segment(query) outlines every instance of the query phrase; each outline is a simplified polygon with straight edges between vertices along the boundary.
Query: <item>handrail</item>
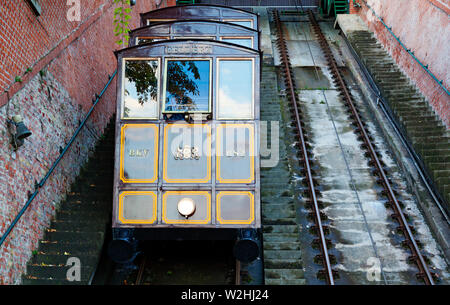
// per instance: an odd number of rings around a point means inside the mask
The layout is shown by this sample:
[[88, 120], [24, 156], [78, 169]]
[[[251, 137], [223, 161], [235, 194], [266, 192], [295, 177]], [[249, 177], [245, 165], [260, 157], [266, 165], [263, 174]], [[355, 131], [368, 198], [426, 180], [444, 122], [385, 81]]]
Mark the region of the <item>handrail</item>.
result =
[[392, 31], [392, 28], [385, 24], [383, 18], [377, 15], [375, 11], [366, 1], [367, 0], [362, 0], [362, 1], [373, 13], [381, 22], [388, 30], [390, 33], [399, 43], [407, 52], [407, 53], [411, 55], [415, 61], [419, 63], [422, 68], [430, 75], [447, 94], [448, 95], [450, 95], [449, 90], [444, 86], [443, 81], [443, 80], [439, 81], [433, 73], [428, 69], [428, 65], [424, 65], [414, 54], [414, 52], [409, 49], [401, 42], [400, 38], [395, 35]]
[[96, 99], [86, 116], [77, 129], [72, 137], [68, 143], [62, 151], [45, 176], [38, 184], [36, 184], [34, 193], [30, 196], [28, 200], [24, 206], [15, 218], [13, 222], [9, 226], [5, 233], [1, 236], [0, 243], [0, 248], [4, 242], [11, 232], [17, 223], [23, 215], [46, 182], [63, 157], [74, 141], [92, 113], [95, 107], [113, 80], [117, 73], [117, 68], [111, 77], [110, 75], [108, 82], [101, 92], [100, 95], [96, 95]]

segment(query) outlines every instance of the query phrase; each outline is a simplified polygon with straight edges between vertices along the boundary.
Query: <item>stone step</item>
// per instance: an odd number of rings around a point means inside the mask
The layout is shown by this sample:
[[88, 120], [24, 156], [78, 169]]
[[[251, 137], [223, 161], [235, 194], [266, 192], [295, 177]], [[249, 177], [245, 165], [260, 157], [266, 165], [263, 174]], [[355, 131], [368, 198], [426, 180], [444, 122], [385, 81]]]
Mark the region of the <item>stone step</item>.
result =
[[[42, 279], [49, 279], [66, 280], [68, 270], [72, 266], [47, 266], [31, 265], [27, 265], [27, 275], [35, 278]], [[82, 281], [87, 281], [90, 279], [91, 275], [95, 268], [88, 266], [83, 266], [83, 264], [80, 268], [80, 276]]]
[[416, 117], [414, 120], [414, 116], [408, 116], [401, 120], [402, 124], [408, 129], [410, 128], [414, 129], [422, 127], [425, 128], [445, 128], [444, 126], [434, 119], [434, 116], [431, 116], [426, 119], [422, 119], [422, 117]]
[[298, 234], [290, 233], [269, 233], [263, 235], [264, 241], [268, 241], [273, 242], [271, 241], [282, 242], [296, 242], [300, 239], [299, 238]]
[[48, 229], [45, 235], [44, 241], [55, 241], [61, 243], [70, 243], [73, 241], [79, 241], [85, 243], [89, 243], [96, 244], [103, 241], [104, 232], [82, 232], [60, 231], [53, 231], [50, 229]]
[[104, 231], [107, 225], [107, 222], [95, 220], [77, 221], [65, 220], [67, 221], [55, 220], [51, 222], [50, 228], [59, 231], [85, 232], [90, 232], [94, 231], [100, 232]]
[[306, 285], [306, 279], [274, 279], [269, 278], [265, 279], [265, 285]]
[[[71, 255], [67, 255], [61, 254], [63, 255], [53, 254], [38, 254], [33, 256], [30, 262], [33, 265], [48, 265], [65, 266], [70, 258], [75, 256]], [[84, 255], [77, 258], [81, 259], [80, 260], [81, 266], [88, 266], [95, 267], [98, 262], [98, 256], [94, 255]]]
[[56, 242], [40, 241], [38, 253], [43, 254], [52, 254], [59, 255], [57, 254], [77, 256], [90, 255], [94, 255], [98, 254], [99, 250], [100, 250], [103, 243], [103, 239], [100, 243], [99, 241], [93, 242], [94, 241], [88, 242], [73, 241], [71, 242]]
[[304, 278], [304, 271], [300, 269], [265, 269], [265, 278], [280, 279], [300, 279]]
[[433, 170], [432, 174], [434, 179], [436, 179], [448, 177], [450, 176], [450, 170]]
[[273, 241], [265, 241], [264, 244], [264, 250], [300, 250], [300, 243], [299, 241], [295, 242]]
[[450, 163], [446, 162], [429, 162], [431, 163], [427, 163], [427, 167], [434, 171], [450, 171]]
[[93, 211], [94, 210], [85, 211], [87, 210], [71, 211], [62, 210], [57, 212], [55, 219], [60, 220], [83, 220], [89, 218], [104, 218], [106, 214], [107, 211], [103, 210], [99, 210]]
[[299, 226], [297, 225], [274, 225], [272, 226], [263, 226], [263, 233], [298, 233], [299, 231]]
[[287, 259], [296, 259], [301, 260], [301, 251], [297, 250], [264, 250], [264, 258], [265, 260], [270, 259], [278, 259], [282, 260]]
[[273, 208], [266, 206], [263, 205], [262, 208], [263, 213], [263, 217], [266, 219], [285, 218], [291, 218], [295, 219], [297, 215], [295, 209], [289, 209], [288, 207], [283, 209]]
[[64, 280], [48, 279], [43, 279], [35, 278], [24, 276], [22, 280], [22, 285], [37, 285], [41, 286], [46, 285], [53, 285], [51, 286], [58, 285], [87, 285], [89, 281], [72, 281], [72, 282], [65, 279]]

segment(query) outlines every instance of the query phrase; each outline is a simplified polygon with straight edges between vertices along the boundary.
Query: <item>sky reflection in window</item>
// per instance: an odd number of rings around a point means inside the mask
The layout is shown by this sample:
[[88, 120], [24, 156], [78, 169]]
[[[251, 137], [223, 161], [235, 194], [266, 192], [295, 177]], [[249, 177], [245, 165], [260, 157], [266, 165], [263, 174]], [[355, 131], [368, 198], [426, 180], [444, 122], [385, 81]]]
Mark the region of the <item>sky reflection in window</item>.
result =
[[124, 101], [123, 118], [155, 118], [158, 114], [158, 77], [157, 79], [158, 64], [158, 60], [126, 60], [125, 65], [124, 92], [123, 91]]
[[219, 76], [218, 99], [218, 118], [226, 119], [241, 118], [252, 118], [253, 112], [252, 97], [253, 83], [253, 64], [251, 60], [219, 60]]
[[169, 60], [167, 63], [165, 106], [165, 112], [201, 112], [209, 112], [210, 86], [210, 60]]
[[222, 42], [223, 41], [236, 44], [250, 48], [252, 48], [252, 40], [249, 38], [222, 38]]

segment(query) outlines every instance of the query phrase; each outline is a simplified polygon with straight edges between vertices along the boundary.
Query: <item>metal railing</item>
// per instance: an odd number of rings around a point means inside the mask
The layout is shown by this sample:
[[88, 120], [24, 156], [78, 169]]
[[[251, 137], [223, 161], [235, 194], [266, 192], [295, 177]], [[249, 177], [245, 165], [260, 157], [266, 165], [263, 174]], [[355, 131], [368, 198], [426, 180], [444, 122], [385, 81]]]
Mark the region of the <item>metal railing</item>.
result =
[[28, 208], [46, 182], [68, 150], [86, 123], [100, 99], [103, 95], [109, 86], [117, 73], [116, 69], [113, 74], [114, 75], [109, 76], [108, 82], [101, 92], [100, 95], [96, 95], [95, 101], [88, 112], [84, 119], [81, 123], [68, 143], [65, 147], [61, 152], [59, 156], [54, 162], [52, 166], [49, 170], [45, 176], [40, 182], [36, 184], [34, 193], [31, 195], [26, 203], [1, 237], [0, 242], [0, 248], [16, 225]]
[[394, 37], [404, 50], [406, 50], [408, 54], [410, 54], [413, 58], [433, 79], [447, 94], [448, 95], [450, 95], [449, 91], [445, 86], [442, 79], [439, 81], [433, 73], [428, 69], [428, 65], [424, 65], [414, 54], [413, 50], [409, 49], [401, 42], [400, 38], [395, 35], [392, 31], [392, 27], [389, 27], [384, 21], [382, 17], [378, 16], [374, 9], [364, 0], [361, 1], [372, 11], [372, 12], [381, 22], [393, 37]]

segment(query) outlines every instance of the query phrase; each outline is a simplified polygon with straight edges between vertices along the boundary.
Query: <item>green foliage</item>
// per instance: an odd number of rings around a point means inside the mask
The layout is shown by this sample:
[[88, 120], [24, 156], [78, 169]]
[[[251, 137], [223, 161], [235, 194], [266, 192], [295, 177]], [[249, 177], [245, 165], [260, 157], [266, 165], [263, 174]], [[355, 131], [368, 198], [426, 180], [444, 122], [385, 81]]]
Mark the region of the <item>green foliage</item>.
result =
[[127, 46], [129, 39], [129, 34], [130, 30], [129, 25], [129, 21], [131, 18], [130, 14], [131, 12], [130, 4], [130, 0], [113, 0], [114, 5], [115, 4], [119, 6], [114, 9], [114, 19], [113, 23], [115, 36], [120, 40], [115, 41], [120, 47]]
[[187, 95], [190, 93], [194, 95], [199, 95], [198, 87], [195, 82], [186, 72], [187, 71], [191, 72], [196, 80], [200, 80], [200, 74], [196, 65], [194, 61], [181, 61], [177, 62], [170, 62], [168, 66], [168, 76], [170, 76], [168, 79], [168, 92], [176, 98], [181, 104], [188, 105], [193, 105], [193, 100]]
[[[157, 97], [157, 62], [153, 61], [148, 62], [144, 61], [136, 60], [138, 61], [127, 61], [125, 68], [125, 75], [129, 82], [134, 83], [138, 97], [138, 102], [143, 106], [144, 101], [148, 100], [149, 94], [154, 101]], [[129, 94], [128, 90], [125, 89], [125, 95]]]
[[15, 82], [20, 82], [21, 83], [22, 82], [22, 78], [20, 76], [16, 76], [15, 78]]

